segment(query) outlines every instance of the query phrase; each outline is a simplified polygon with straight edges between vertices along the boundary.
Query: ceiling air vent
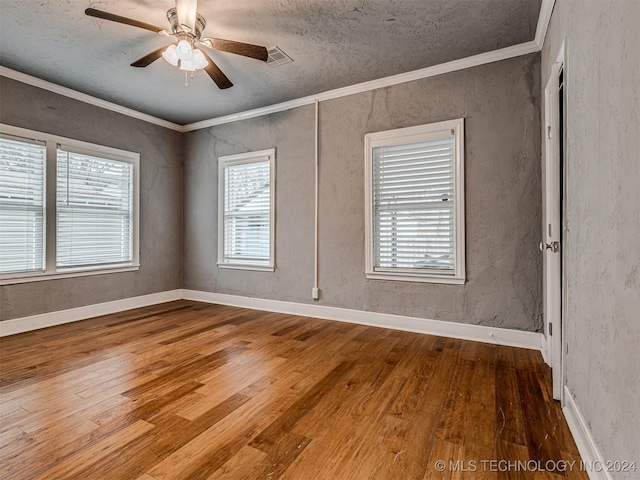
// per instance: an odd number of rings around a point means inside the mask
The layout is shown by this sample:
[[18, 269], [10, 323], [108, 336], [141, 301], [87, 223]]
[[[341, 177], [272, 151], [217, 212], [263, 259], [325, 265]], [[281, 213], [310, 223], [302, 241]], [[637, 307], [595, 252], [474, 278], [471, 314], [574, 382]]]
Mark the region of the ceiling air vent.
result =
[[267, 65], [271, 67], [275, 67], [294, 61], [290, 57], [283, 52], [279, 47], [275, 46], [268, 49], [268, 54]]

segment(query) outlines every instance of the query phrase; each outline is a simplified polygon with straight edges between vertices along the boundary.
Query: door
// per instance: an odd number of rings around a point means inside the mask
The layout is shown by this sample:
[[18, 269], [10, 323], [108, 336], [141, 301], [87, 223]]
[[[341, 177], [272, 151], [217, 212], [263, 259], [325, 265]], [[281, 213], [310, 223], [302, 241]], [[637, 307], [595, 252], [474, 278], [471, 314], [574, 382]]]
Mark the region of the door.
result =
[[562, 336], [563, 284], [562, 262], [564, 219], [565, 125], [565, 104], [564, 77], [564, 45], [553, 67], [545, 89], [545, 151], [543, 208], [544, 220], [543, 237], [540, 246], [543, 257], [543, 306], [545, 343], [543, 347], [547, 362], [551, 365], [553, 381], [553, 395], [555, 399], [562, 400], [564, 379], [563, 374], [563, 340]]

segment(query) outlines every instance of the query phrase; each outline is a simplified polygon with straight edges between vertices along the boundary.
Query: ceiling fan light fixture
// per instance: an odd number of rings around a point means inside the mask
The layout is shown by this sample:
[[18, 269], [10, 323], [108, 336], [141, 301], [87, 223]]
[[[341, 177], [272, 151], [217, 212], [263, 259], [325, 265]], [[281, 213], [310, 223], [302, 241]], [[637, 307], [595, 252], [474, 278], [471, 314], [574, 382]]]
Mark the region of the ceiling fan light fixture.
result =
[[178, 62], [180, 58], [178, 54], [177, 48], [175, 44], [172, 44], [162, 53], [162, 57], [169, 63], [174, 66], [178, 66]]
[[197, 70], [205, 68], [208, 64], [209, 63], [206, 58], [202, 51], [198, 49], [194, 49], [193, 56], [193, 61], [195, 69]]
[[193, 59], [189, 59], [187, 60], [181, 60], [180, 63], [180, 69], [184, 71], [192, 72], [196, 70], [195, 65]]
[[193, 49], [189, 41], [183, 39], [179, 41], [176, 47], [177, 54], [181, 61], [188, 61], [192, 60], [193, 54]]

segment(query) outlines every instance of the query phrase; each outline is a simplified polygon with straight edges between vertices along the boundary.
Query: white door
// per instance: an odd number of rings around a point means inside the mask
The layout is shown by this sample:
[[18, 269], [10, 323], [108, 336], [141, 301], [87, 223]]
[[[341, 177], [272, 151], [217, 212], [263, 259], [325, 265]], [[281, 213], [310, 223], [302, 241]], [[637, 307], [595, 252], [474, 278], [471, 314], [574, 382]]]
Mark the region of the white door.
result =
[[540, 246], [543, 256], [543, 280], [545, 352], [547, 362], [551, 365], [553, 381], [553, 397], [562, 401], [563, 381], [562, 296], [563, 277], [562, 269], [563, 199], [565, 130], [564, 73], [564, 47], [553, 67], [545, 89], [545, 146], [543, 212], [543, 237]]

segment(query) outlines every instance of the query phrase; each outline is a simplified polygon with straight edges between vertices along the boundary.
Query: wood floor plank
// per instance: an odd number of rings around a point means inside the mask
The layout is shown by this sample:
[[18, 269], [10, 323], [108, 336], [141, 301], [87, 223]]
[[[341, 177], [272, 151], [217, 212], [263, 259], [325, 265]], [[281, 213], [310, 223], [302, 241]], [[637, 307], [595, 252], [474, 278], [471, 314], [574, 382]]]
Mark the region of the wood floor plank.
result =
[[361, 396], [354, 396], [354, 401], [359, 403], [357, 408], [347, 408], [336, 413], [336, 422], [324, 438], [341, 438], [340, 442], [334, 441], [335, 446], [322, 467], [322, 478], [337, 478], [343, 475], [347, 478], [354, 475], [366, 457], [369, 444], [367, 440], [382, 416], [386, 414], [387, 407], [391, 400], [398, 392], [404, 382], [400, 377], [390, 377], [385, 388], [374, 387], [365, 382], [360, 389], [370, 392], [363, 401]]
[[262, 461], [263, 467], [252, 472], [251, 476], [243, 477], [245, 480], [277, 479], [281, 478], [283, 474], [289, 467], [304, 451], [312, 440], [294, 432], [288, 434], [275, 444], [271, 446], [267, 455]]
[[[562, 477], [553, 472], [461, 471], [472, 460], [581, 460], [558, 403], [551, 399], [551, 374], [538, 352], [331, 321], [188, 301], [175, 301], [3, 338], [0, 346], [0, 479], [5, 480], [48, 479], [134, 480], [198, 479], [366, 480], [481, 479], [587, 479], [585, 472], [573, 471]], [[443, 472], [436, 469], [436, 460], [448, 462]]]
[[463, 445], [465, 427], [470, 401], [472, 377], [474, 370], [472, 361], [463, 358], [459, 358], [456, 363], [450, 387], [445, 404], [443, 408], [437, 434], [438, 438], [446, 441]]
[[513, 363], [505, 360], [497, 359], [495, 368], [496, 400], [496, 422], [499, 427], [498, 434], [499, 438], [507, 442], [515, 443], [521, 445], [526, 445], [525, 426], [516, 373]]
[[[481, 345], [475, 345], [474, 352], [479, 352], [473, 356], [476, 358], [474, 371], [472, 379], [470, 401], [468, 406], [469, 410], [466, 420], [464, 439], [464, 460], [468, 462], [472, 461], [481, 466], [483, 461], [497, 458], [495, 437], [497, 433], [495, 387], [496, 389], [494, 372], [495, 364], [495, 350]], [[498, 473], [490, 469], [479, 468], [475, 473], [475, 478], [496, 480]]]
[[231, 459], [226, 462], [209, 477], [208, 480], [231, 480], [255, 478], [261, 470], [265, 467], [267, 454], [261, 451], [248, 446], [243, 446]]
[[475, 478], [475, 466], [464, 462], [464, 447], [458, 444], [449, 442], [436, 438], [433, 445], [427, 465], [426, 473], [424, 478], [431, 480], [459, 480], [463, 478]]
[[[504, 461], [509, 461], [513, 462], [520, 461], [525, 465], [529, 458], [528, 451], [526, 447], [519, 444], [499, 439], [496, 443], [497, 460]], [[499, 468], [496, 466], [498, 480], [533, 480], [534, 472], [529, 471], [525, 468], [518, 467], [509, 469], [505, 468]]]
[[545, 462], [549, 460], [560, 460], [561, 454], [552, 435], [553, 429], [553, 421], [548, 410], [544, 408], [542, 401], [542, 395], [535, 374], [530, 370], [518, 370], [518, 380], [519, 392], [522, 402], [529, 455], [534, 460]]
[[321, 400], [326, 391], [328, 386], [337, 381], [353, 367], [354, 364], [346, 361], [341, 363], [329, 373], [304, 395], [249, 443], [250, 446], [269, 453], [269, 449], [279, 442], [284, 436], [288, 434], [298, 421], [304, 416]]
[[158, 480], [156, 479], [150, 475], [146, 473], [145, 473], [135, 479], [138, 480]]
[[[235, 395], [211, 409], [194, 422], [190, 422], [181, 417], [171, 416], [160, 421], [155, 421], [161, 431], [151, 433], [156, 435], [141, 438], [121, 452], [117, 459], [106, 459], [99, 464], [92, 466], [90, 470], [86, 472], [87, 477], [91, 475], [96, 475], [100, 478], [105, 478], [109, 475], [113, 475], [118, 478], [129, 478], [141, 473], [158, 465], [185, 446], [199, 437], [210, 428], [215, 425], [250, 399], [244, 395]], [[174, 478], [167, 475], [167, 471], [151, 470], [147, 472], [158, 478]], [[178, 472], [183, 471], [185, 465], [180, 465]], [[153, 452], [155, 457], [149, 458], [149, 451]], [[245, 438], [242, 444], [246, 444], [249, 439]], [[168, 470], [174, 474], [177, 470]]]
[[61, 479], [64, 478], [77, 478], [80, 471], [85, 470], [99, 460], [108, 457], [114, 452], [124, 447], [130, 442], [141, 436], [145, 433], [153, 429], [154, 425], [148, 423], [142, 420], [140, 420], [97, 443], [89, 450], [73, 455], [66, 460], [57, 464], [40, 475], [36, 476], [34, 480], [45, 480], [53, 478]]
[[428, 468], [429, 453], [436, 438], [436, 434], [439, 418], [433, 415], [418, 413], [408, 422], [406, 431], [403, 434], [403, 444], [393, 449], [394, 456], [391, 462], [387, 462], [378, 466], [379, 472], [379, 478], [422, 478], [425, 474]]

